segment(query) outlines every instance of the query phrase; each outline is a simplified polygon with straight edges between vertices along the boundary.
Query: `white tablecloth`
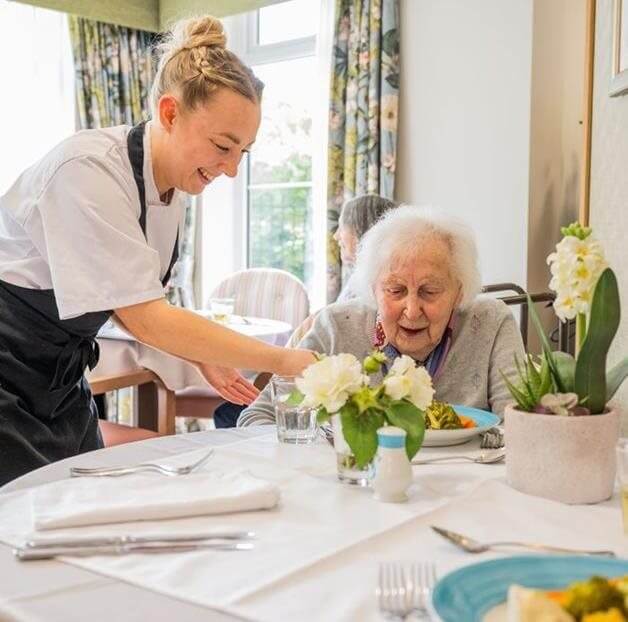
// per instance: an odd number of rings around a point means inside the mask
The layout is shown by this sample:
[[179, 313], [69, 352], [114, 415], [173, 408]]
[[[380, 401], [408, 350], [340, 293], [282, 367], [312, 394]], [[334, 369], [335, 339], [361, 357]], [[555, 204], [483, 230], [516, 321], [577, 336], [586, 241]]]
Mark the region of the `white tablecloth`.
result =
[[[155, 349], [136, 340], [128, 333], [109, 321], [99, 333], [100, 359], [98, 364], [88, 376], [103, 376], [116, 374], [139, 367], [143, 367], [156, 373], [164, 383], [168, 389], [177, 390], [188, 388], [211, 388], [195, 366], [179, 358]], [[245, 335], [259, 339], [273, 345], [283, 346], [289, 338], [293, 328], [288, 323], [275, 320], [258, 318], [246, 318], [246, 322], [241, 318], [235, 317], [227, 326], [231, 329]], [[245, 371], [245, 376], [250, 378], [256, 375]]]
[[[234, 443], [224, 444], [229, 437], [218, 432], [190, 436], [222, 443], [215, 460], [205, 468], [227, 468], [231, 465], [246, 466], [255, 474], [277, 482], [282, 492], [281, 506], [275, 511], [106, 527], [106, 533], [151, 530], [191, 530], [223, 526], [254, 529], [259, 537], [256, 550], [240, 554], [220, 554], [209, 552], [162, 556], [136, 556], [74, 560], [71, 564], [191, 603], [256, 620], [378, 620], [374, 594], [378, 561], [405, 560], [435, 560], [440, 575], [459, 566], [499, 555], [487, 553], [474, 556], [459, 551], [431, 531], [429, 525], [439, 525], [482, 539], [527, 540], [581, 548], [611, 549], [622, 555], [628, 554], [617, 498], [595, 506], [568, 506], [520, 494], [505, 485], [503, 465], [445, 464], [415, 467], [409, 503], [396, 505], [377, 503], [368, 490], [347, 487], [336, 480], [334, 452], [325, 442], [311, 446], [278, 445], [272, 428], [250, 432], [232, 431]], [[30, 509], [28, 493], [16, 492], [0, 497], [0, 541], [16, 544], [28, 534]], [[41, 470], [2, 489], [9, 491], [53, 476], [66, 476], [67, 464], [59, 464]], [[112, 456], [111, 449], [75, 458], [70, 462], [87, 466], [120, 462], [123, 455]], [[454, 447], [421, 450], [425, 457], [474, 450], [473, 444]], [[157, 457], [155, 440], [137, 445], [135, 460]], [[80, 533], [104, 532], [102, 528], [85, 528]], [[186, 439], [170, 439], [174, 449]], [[160, 439], [163, 457], [169, 444]]]

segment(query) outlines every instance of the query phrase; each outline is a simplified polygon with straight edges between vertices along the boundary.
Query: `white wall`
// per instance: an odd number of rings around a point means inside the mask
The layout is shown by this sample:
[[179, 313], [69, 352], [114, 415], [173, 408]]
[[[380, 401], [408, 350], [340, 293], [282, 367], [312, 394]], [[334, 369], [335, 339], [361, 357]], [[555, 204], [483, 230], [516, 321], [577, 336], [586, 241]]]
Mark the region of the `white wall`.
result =
[[[614, 365], [628, 355], [628, 253], [626, 240], [628, 232], [628, 176], [625, 171], [628, 160], [628, 94], [611, 98], [608, 94], [610, 85], [613, 23], [613, 0], [597, 0], [596, 12], [591, 165], [590, 222], [596, 235], [603, 243], [607, 259], [617, 276], [622, 305], [621, 312], [621, 322], [617, 336], [609, 353], [608, 364]], [[622, 434], [628, 437], [628, 380], [616, 394], [615, 402], [623, 414]]]
[[528, 0], [401, 0], [401, 67], [400, 134], [395, 198], [414, 204], [434, 204], [451, 211], [473, 225], [478, 238], [484, 282], [514, 281], [525, 286], [527, 278], [527, 219], [529, 195], [530, 111], [533, 1]]

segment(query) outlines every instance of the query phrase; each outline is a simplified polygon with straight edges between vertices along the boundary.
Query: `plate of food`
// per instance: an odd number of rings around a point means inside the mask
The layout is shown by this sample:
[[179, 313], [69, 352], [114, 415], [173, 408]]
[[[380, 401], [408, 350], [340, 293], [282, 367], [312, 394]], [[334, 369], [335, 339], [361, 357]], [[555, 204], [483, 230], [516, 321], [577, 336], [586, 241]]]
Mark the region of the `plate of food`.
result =
[[496, 559], [469, 565], [449, 573], [437, 583], [432, 596], [433, 608], [443, 622], [537, 622], [541, 620], [556, 622], [628, 622], [628, 560], [587, 556], [551, 556], [530, 555]]
[[493, 413], [472, 407], [460, 405], [453, 405], [434, 400], [425, 412], [426, 430], [423, 445], [427, 447], [456, 445], [464, 443], [500, 423], [500, 418]]

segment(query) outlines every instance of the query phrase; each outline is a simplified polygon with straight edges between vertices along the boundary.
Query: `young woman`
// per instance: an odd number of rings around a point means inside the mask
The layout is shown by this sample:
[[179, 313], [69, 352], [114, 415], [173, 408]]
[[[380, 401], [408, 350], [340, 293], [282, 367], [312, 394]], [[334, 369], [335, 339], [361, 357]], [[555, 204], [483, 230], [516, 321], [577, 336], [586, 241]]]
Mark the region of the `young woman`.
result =
[[60, 144], [20, 176], [0, 201], [0, 485], [41, 465], [102, 446], [91, 392], [83, 375], [85, 368], [98, 362], [97, 331], [112, 314], [141, 342], [198, 364], [208, 381], [228, 400], [248, 404], [258, 392], [232, 368], [240, 367], [283, 374], [297, 374], [314, 359], [309, 351], [280, 349], [246, 337], [191, 312], [168, 304], [163, 291], [177, 256], [178, 229], [184, 210], [184, 193], [198, 194], [219, 175], [235, 176], [242, 156], [254, 143], [260, 122], [260, 99], [263, 85], [235, 55], [228, 50], [221, 23], [210, 16], [178, 23], [162, 46], [162, 54], [151, 96], [152, 120], [132, 128], [124, 126], [80, 132]]

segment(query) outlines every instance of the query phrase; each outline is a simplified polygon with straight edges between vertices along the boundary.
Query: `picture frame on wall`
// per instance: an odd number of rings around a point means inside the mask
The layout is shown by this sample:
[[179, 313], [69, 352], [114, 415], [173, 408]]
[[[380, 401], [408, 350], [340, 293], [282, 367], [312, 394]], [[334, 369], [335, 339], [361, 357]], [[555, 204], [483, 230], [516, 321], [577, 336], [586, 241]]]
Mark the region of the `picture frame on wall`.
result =
[[614, 4], [613, 27], [613, 39], [610, 96], [615, 96], [628, 94], [628, 0], [615, 0]]

